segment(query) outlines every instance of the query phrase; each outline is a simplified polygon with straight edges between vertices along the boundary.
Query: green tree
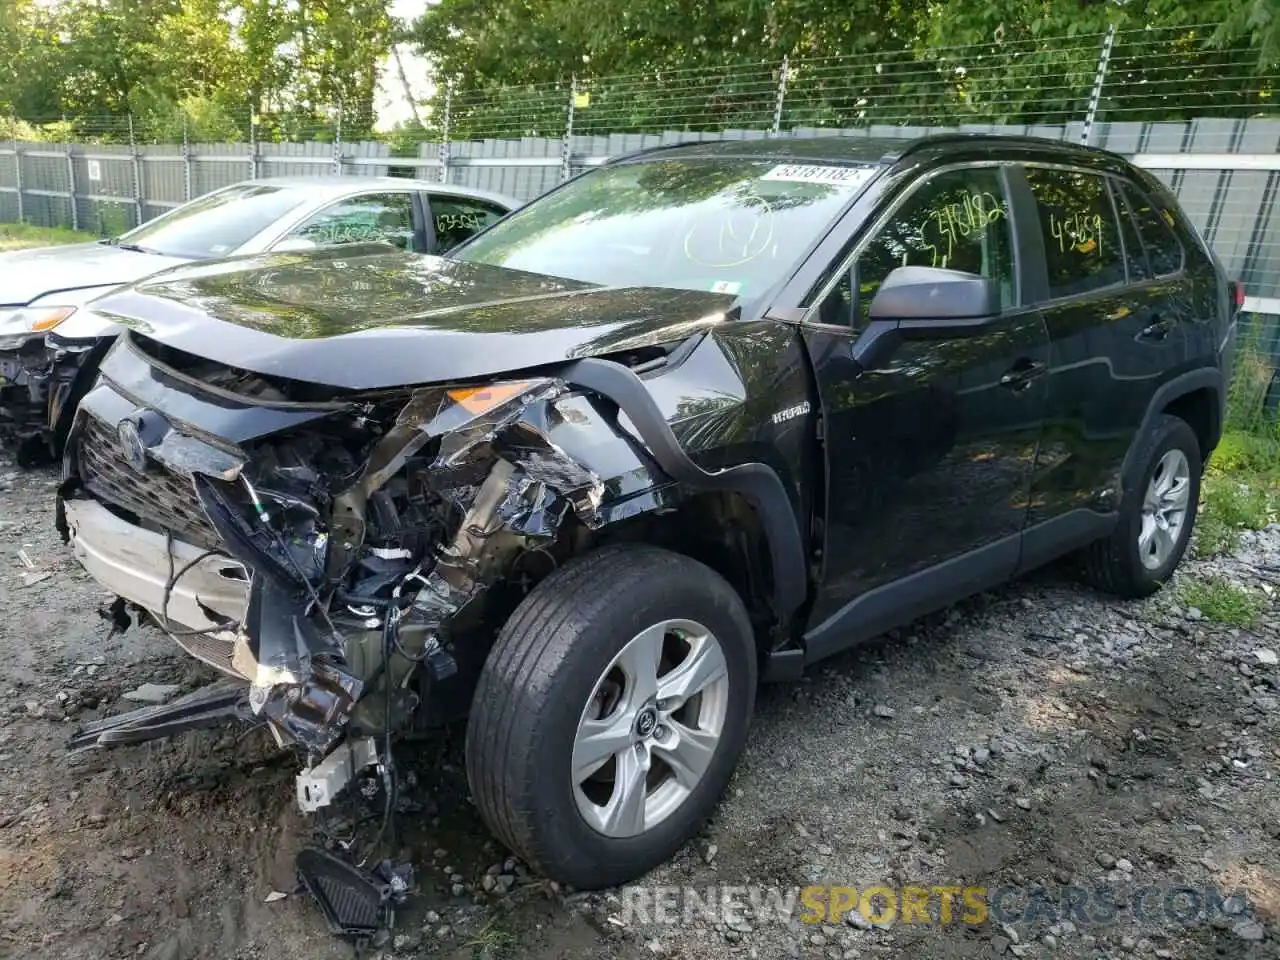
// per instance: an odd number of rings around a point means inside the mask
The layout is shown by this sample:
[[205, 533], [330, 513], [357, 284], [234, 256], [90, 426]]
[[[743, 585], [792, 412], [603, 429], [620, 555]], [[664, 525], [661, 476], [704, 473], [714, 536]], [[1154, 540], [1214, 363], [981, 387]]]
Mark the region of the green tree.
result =
[[0, 112], [9, 113], [26, 120], [40, 122], [56, 119], [60, 111], [63, 84], [62, 47], [59, 38], [59, 21], [50, 9], [31, 0], [3, 0], [0, 4]]

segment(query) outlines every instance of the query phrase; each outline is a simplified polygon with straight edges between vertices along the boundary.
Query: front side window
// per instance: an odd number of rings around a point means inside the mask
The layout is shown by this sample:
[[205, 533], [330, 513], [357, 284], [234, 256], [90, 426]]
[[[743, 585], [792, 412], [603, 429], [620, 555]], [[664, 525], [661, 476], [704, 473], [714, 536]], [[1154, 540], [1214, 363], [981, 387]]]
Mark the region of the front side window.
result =
[[306, 190], [246, 182], [198, 198], [123, 235], [119, 240], [164, 255], [195, 259], [219, 258], [234, 254], [238, 249], [307, 200]]
[[994, 280], [999, 284], [1003, 309], [1015, 304], [1015, 273], [1008, 205], [998, 172], [993, 168], [975, 168], [945, 172], [925, 182], [906, 199], [858, 256], [853, 265], [821, 305], [818, 318], [822, 322], [860, 327], [867, 322], [870, 305], [883, 282], [894, 269], [904, 266], [924, 266], [963, 271]]
[[718, 292], [746, 297], [764, 292], [784, 277], [878, 171], [876, 167], [711, 157], [635, 161], [602, 167], [525, 206], [448, 255], [452, 258], [602, 285], [626, 287], [658, 287]]
[[1046, 258], [1050, 299], [1087, 293], [1126, 282], [1125, 266], [1114, 209], [1105, 178], [1091, 173], [1048, 168], [1028, 167], [1025, 176], [1037, 204]]
[[1173, 229], [1173, 212], [1157, 209], [1143, 193], [1127, 183], [1124, 192], [1155, 276], [1162, 276], [1179, 272], [1183, 266], [1183, 247]]
[[344, 199], [324, 209], [290, 232], [289, 237], [298, 237], [322, 247], [347, 244], [384, 242], [405, 250], [412, 249], [414, 236], [412, 197], [408, 192], [361, 195]]

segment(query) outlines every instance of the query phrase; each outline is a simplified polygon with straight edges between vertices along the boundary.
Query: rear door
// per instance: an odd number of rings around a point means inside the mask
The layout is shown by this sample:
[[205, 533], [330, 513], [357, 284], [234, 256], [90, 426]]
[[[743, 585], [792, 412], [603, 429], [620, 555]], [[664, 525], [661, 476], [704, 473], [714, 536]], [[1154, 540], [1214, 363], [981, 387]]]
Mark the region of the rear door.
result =
[[[1186, 350], [1176, 284], [1166, 277], [1154, 277], [1119, 188], [1120, 179], [1092, 170], [1029, 164], [1022, 168], [1022, 186], [1031, 196], [1039, 227], [1028, 238], [1045, 270], [1032, 287], [1051, 339], [1045, 427], [1036, 464], [1024, 568], [1034, 566], [1062, 548], [1073, 524], [1084, 542], [1096, 536], [1098, 519], [1118, 506], [1120, 466], [1155, 390], [1181, 363]], [[1038, 532], [1033, 528], [1050, 520], [1062, 520], [1064, 525]]]
[[[927, 177], [881, 215], [851, 259], [832, 272], [828, 290], [818, 291], [804, 330], [821, 397], [827, 477], [824, 567], [809, 640], [812, 656], [822, 656], [857, 638], [1010, 577], [1016, 566], [1042, 417], [1048, 354], [1046, 333], [1037, 311], [1020, 302], [1017, 235], [1001, 166], [974, 165], [949, 168]], [[946, 267], [996, 279], [1002, 290], [1003, 314], [981, 333], [947, 340], [906, 342], [874, 369], [861, 369], [851, 356], [855, 342], [866, 327], [869, 303], [890, 271], [904, 265]]]
[[428, 235], [429, 253], [442, 254], [485, 229], [508, 212], [498, 204], [476, 198], [434, 193], [423, 193], [422, 198], [428, 210]]

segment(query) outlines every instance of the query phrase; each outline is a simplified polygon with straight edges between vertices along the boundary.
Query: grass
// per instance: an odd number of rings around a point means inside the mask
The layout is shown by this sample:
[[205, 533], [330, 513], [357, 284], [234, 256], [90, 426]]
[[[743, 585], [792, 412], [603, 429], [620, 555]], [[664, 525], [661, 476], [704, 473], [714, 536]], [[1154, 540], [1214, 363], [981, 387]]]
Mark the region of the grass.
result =
[[1280, 519], [1280, 465], [1262, 469], [1228, 469], [1215, 465], [1211, 459], [1210, 468], [1203, 481], [1201, 495], [1202, 501], [1196, 527], [1195, 551], [1198, 556], [1205, 557], [1231, 552], [1239, 546], [1241, 533], [1245, 530], [1260, 530]]
[[32, 226], [27, 224], [0, 224], [0, 252], [4, 252], [29, 248], [95, 240], [97, 236], [61, 228], [49, 228]]
[[1244, 627], [1251, 625], [1263, 610], [1265, 602], [1262, 598], [1221, 578], [1212, 577], [1185, 581], [1180, 587], [1178, 593], [1179, 599], [1185, 606], [1197, 608], [1207, 619], [1230, 625]]
[[1196, 527], [1195, 552], [1201, 557], [1230, 552], [1238, 547], [1243, 530], [1259, 530], [1280, 519], [1280, 411], [1266, 409], [1266, 397], [1271, 385], [1275, 361], [1260, 340], [1261, 327], [1254, 324], [1249, 337], [1239, 346], [1223, 435], [1208, 465], [1202, 484], [1200, 509]]
[[497, 960], [515, 955], [518, 944], [517, 937], [512, 933], [499, 927], [496, 920], [492, 920], [463, 945], [472, 950], [472, 956], [480, 960]]

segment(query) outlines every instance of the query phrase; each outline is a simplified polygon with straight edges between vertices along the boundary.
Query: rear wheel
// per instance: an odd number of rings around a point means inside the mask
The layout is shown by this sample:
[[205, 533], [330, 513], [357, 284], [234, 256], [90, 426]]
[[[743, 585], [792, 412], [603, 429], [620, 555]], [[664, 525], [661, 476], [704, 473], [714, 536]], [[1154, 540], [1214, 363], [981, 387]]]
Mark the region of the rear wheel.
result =
[[757, 680], [755, 645], [748, 615], [735, 590], [715, 572], [692, 559], [645, 545], [624, 545], [604, 549], [571, 562], [537, 586], [509, 619], [486, 663], [473, 701], [466, 743], [468, 779], [479, 810], [494, 833], [544, 875], [586, 890], [630, 881], [670, 857], [701, 825], [722, 793], [744, 746]]
[[1185, 421], [1170, 415], [1161, 415], [1135, 452], [1142, 469], [1139, 482], [1126, 492], [1120, 508], [1120, 521], [1112, 535], [1086, 548], [1083, 556], [1085, 577], [1095, 586], [1123, 597], [1138, 598], [1153, 594], [1171, 575], [1184, 554], [1194, 526], [1199, 497], [1202, 458], [1196, 433]]

